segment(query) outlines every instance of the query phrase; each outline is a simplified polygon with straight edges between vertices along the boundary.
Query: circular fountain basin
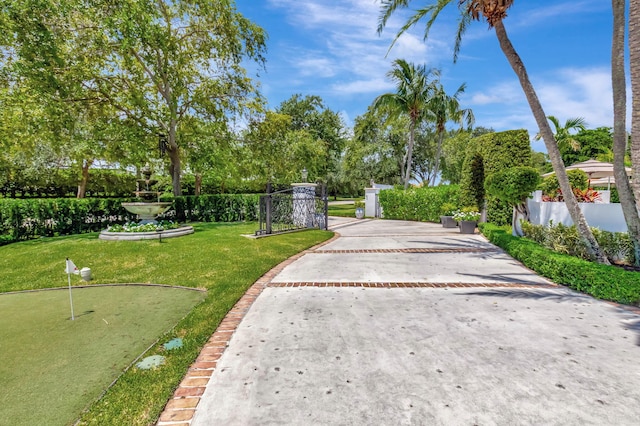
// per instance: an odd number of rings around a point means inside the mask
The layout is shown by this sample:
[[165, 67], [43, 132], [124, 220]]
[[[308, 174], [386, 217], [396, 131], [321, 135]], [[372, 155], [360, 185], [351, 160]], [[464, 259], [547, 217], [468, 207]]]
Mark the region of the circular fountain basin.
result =
[[128, 211], [134, 214], [138, 215], [139, 221], [153, 221], [158, 215], [163, 213], [171, 207], [172, 203], [170, 202], [129, 202], [120, 204]]
[[192, 226], [184, 226], [179, 228], [160, 231], [138, 232], [113, 232], [104, 230], [99, 234], [99, 239], [106, 240], [117, 240], [132, 241], [154, 239], [162, 239], [179, 237], [185, 235], [191, 234], [195, 231]]

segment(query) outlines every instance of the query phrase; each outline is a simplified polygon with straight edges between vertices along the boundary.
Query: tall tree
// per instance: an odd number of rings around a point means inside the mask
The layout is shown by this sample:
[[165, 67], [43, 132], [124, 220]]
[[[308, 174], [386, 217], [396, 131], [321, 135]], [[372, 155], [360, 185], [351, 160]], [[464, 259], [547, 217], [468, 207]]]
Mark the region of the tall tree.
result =
[[[400, 29], [395, 38], [394, 42], [405, 32], [424, 18], [428, 16], [425, 31], [424, 38], [427, 39], [430, 28], [444, 8], [451, 4], [459, 5], [461, 13], [454, 48], [454, 62], [457, 58], [463, 34], [472, 20], [483, 20], [487, 22], [490, 28], [494, 29], [501, 48], [504, 54], [518, 78], [540, 131], [562, 191], [565, 196], [565, 201], [571, 217], [578, 230], [581, 238], [586, 245], [588, 253], [599, 263], [609, 264], [608, 260], [595, 239], [580, 209], [577, 201], [571, 189], [565, 168], [552, 131], [536, 92], [530, 80], [525, 66], [508, 37], [503, 21], [507, 16], [507, 11], [513, 4], [513, 0], [433, 0], [428, 4], [417, 10]], [[413, 0], [381, 0], [381, 13], [377, 32], [381, 33], [390, 17], [400, 8], [406, 8]]]
[[407, 147], [404, 183], [404, 188], [407, 189], [411, 178], [413, 149], [415, 140], [415, 131], [420, 122], [424, 120], [427, 109], [426, 105], [433, 91], [433, 85], [429, 78], [433, 72], [422, 65], [417, 65], [398, 58], [393, 63], [392, 69], [386, 75], [396, 85], [396, 93], [388, 93], [378, 96], [374, 102], [374, 108], [383, 108], [389, 111], [392, 117], [396, 117], [400, 115], [406, 115], [409, 119], [409, 139]]
[[107, 104], [118, 111], [121, 117], [135, 122], [157, 141], [161, 139], [170, 159], [170, 170], [174, 195], [181, 194], [181, 145], [187, 143], [180, 134], [189, 116], [211, 121], [226, 121], [231, 116], [259, 106], [259, 95], [241, 64], [246, 58], [262, 64], [265, 45], [265, 31], [238, 13], [233, 0], [124, 0], [116, 2], [101, 0], [87, 3], [80, 0], [7, 0], [0, 11], [0, 19], [11, 33], [1, 36], [8, 61], [20, 65], [26, 78], [38, 83], [67, 102], [82, 100]]
[[446, 122], [453, 121], [459, 124], [462, 127], [466, 121], [467, 128], [471, 128], [475, 120], [471, 109], [461, 109], [458, 98], [464, 92], [466, 85], [462, 84], [452, 95], [448, 95], [445, 91], [441, 83], [437, 82], [434, 90], [427, 102], [427, 107], [430, 118], [435, 124], [436, 128], [437, 142], [434, 171], [430, 185], [434, 186], [440, 167], [440, 160], [442, 149], [442, 144], [446, 131]]
[[584, 161], [591, 159], [608, 162], [612, 162], [613, 158], [613, 132], [611, 127], [601, 127], [594, 129], [586, 129], [581, 131], [574, 136], [579, 145], [579, 151], [562, 151], [563, 160], [567, 166], [577, 162]]
[[316, 177], [326, 183], [330, 193], [336, 194], [339, 179], [340, 159], [346, 143], [345, 126], [340, 115], [327, 107], [321, 97], [313, 95], [302, 96], [299, 94], [295, 94], [288, 99], [282, 102], [276, 110], [276, 112], [287, 115], [291, 117], [291, 130], [303, 130], [309, 133], [323, 149], [326, 156], [317, 173]]
[[163, 138], [170, 160], [169, 172], [172, 177], [174, 195], [181, 195], [180, 176], [181, 172], [180, 137], [181, 126], [190, 115], [210, 121], [227, 120], [227, 114], [236, 114], [256, 106], [257, 93], [242, 66], [244, 57], [262, 63], [265, 39], [264, 31], [236, 11], [233, 0], [216, 1], [200, 0], [126, 0], [115, 3], [109, 2], [98, 13], [104, 14], [104, 39], [96, 46], [104, 49], [113, 69], [106, 69], [93, 81], [100, 94], [125, 114], [152, 128]]
[[354, 135], [347, 143], [343, 160], [343, 167], [346, 181], [350, 183], [350, 191], [356, 192], [370, 185], [371, 181], [387, 184], [399, 184], [403, 182], [406, 152], [406, 129], [408, 125], [408, 118], [402, 116], [394, 119], [388, 117], [388, 113], [370, 106], [365, 114], [356, 117], [354, 125]]
[[[630, 153], [633, 166], [633, 172], [632, 187], [634, 194], [636, 200], [640, 201], [640, 2], [634, 0], [629, 2], [629, 17], [628, 40], [630, 71], [630, 77], [632, 97], [631, 126], [631, 146]], [[614, 10], [618, 10], [619, 6], [614, 3]]]
[[[556, 117], [551, 115], [547, 117], [554, 127], [554, 136], [563, 159], [565, 166], [572, 164], [567, 161], [567, 155], [571, 153], [580, 150], [580, 143], [571, 132], [575, 130], [579, 131], [584, 131], [586, 128], [586, 121], [582, 117], [568, 118], [563, 126], [560, 124], [560, 120]], [[534, 139], [538, 140], [542, 138], [542, 136], [539, 132]]]
[[614, 167], [614, 175], [621, 205], [627, 226], [629, 236], [634, 246], [635, 258], [635, 264], [640, 266], [640, 219], [636, 205], [636, 201], [625, 170], [625, 158], [627, 145], [626, 128], [626, 82], [624, 61], [625, 45], [624, 41], [625, 23], [625, 0], [612, 0], [613, 20], [612, 55], [612, 78], [614, 113], [614, 133], [613, 137]]

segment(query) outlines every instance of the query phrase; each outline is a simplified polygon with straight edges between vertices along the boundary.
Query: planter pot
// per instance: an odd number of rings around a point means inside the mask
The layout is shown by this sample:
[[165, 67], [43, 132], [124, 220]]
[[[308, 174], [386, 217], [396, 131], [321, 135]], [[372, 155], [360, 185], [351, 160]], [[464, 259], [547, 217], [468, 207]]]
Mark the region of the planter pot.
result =
[[460, 233], [465, 234], [474, 234], [477, 223], [476, 221], [460, 221], [459, 224], [460, 229]]
[[440, 216], [441, 222], [444, 228], [453, 228], [457, 227], [457, 223], [453, 218], [452, 216]]
[[355, 211], [355, 215], [357, 219], [361, 219], [364, 218], [364, 208], [356, 208]]

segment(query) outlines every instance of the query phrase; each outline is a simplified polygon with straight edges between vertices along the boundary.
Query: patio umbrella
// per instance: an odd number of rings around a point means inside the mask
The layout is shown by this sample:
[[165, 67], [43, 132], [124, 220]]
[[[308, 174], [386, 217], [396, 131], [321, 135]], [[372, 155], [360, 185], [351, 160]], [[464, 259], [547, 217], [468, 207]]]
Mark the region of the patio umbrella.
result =
[[[588, 175], [589, 180], [602, 178], [613, 177], [614, 175], [612, 163], [598, 161], [596, 160], [587, 160], [587, 161], [576, 163], [566, 167], [566, 170], [573, 170], [577, 169], [582, 170]], [[625, 167], [628, 177], [632, 174], [631, 168]], [[544, 178], [551, 175], [555, 172], [551, 172], [543, 175]]]
[[[582, 162], [573, 164], [565, 168], [569, 170], [577, 169], [582, 170], [588, 175], [589, 179], [596, 179], [601, 178], [610, 177], [614, 176], [613, 165], [612, 163], [603, 162], [595, 160], [589, 160]], [[628, 177], [632, 174], [631, 168], [625, 167]]]
[[612, 176], [608, 176], [610, 177], [605, 177], [594, 179], [593, 178], [590, 182], [591, 186], [606, 186], [610, 188], [611, 186], [615, 186], [615, 178]]

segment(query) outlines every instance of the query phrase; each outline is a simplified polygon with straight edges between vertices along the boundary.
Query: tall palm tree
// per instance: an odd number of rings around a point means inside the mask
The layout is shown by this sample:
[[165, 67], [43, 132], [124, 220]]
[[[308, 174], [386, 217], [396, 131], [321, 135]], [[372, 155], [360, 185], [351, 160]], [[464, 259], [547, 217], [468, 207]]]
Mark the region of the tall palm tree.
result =
[[[519, 80], [537, 124], [562, 191], [565, 196], [565, 201], [571, 217], [578, 230], [582, 240], [586, 243], [587, 250], [599, 263], [610, 264], [595, 239], [580, 209], [577, 201], [571, 189], [563, 161], [552, 131], [523, 62], [513, 46], [507, 34], [503, 21], [507, 14], [508, 9], [513, 5], [514, 0], [431, 0], [428, 4], [418, 9], [401, 28], [395, 37], [394, 42], [407, 30], [426, 17], [427, 19], [424, 38], [428, 38], [428, 32], [442, 10], [452, 3], [458, 5], [461, 12], [454, 48], [454, 62], [457, 58], [463, 34], [472, 20], [484, 20], [494, 29], [502, 51], [516, 74]], [[408, 7], [412, 0], [381, 0], [381, 11], [378, 28], [378, 33], [382, 32], [388, 20], [396, 10]]]
[[466, 85], [463, 83], [452, 96], [448, 95], [441, 84], [438, 81], [435, 85], [434, 91], [427, 103], [427, 113], [431, 121], [435, 122], [437, 139], [437, 143], [434, 172], [430, 186], [434, 186], [439, 170], [439, 166], [442, 148], [442, 144], [446, 130], [445, 126], [447, 122], [452, 121], [459, 123], [462, 127], [465, 121], [468, 129], [472, 126], [474, 122], [473, 112], [469, 109], [460, 109], [458, 97], [464, 92]]
[[[564, 125], [561, 125], [559, 119], [554, 116], [550, 115], [546, 117], [554, 125], [554, 136], [561, 154], [562, 155], [571, 151], [576, 151], [580, 149], [580, 144], [578, 140], [576, 140], [571, 132], [573, 130], [584, 131], [586, 128], [586, 121], [580, 117], [570, 118], [566, 120]], [[538, 140], [542, 138], [541, 134], [539, 132], [534, 139]], [[566, 157], [562, 157], [566, 166]]]
[[379, 96], [374, 100], [373, 107], [377, 109], [386, 109], [391, 117], [405, 115], [409, 117], [409, 140], [406, 155], [406, 164], [404, 180], [404, 188], [407, 190], [411, 176], [412, 154], [415, 138], [415, 129], [424, 118], [426, 110], [425, 106], [433, 90], [433, 84], [428, 80], [433, 71], [429, 70], [423, 65], [417, 65], [398, 58], [393, 63], [392, 69], [387, 73], [387, 77], [395, 83], [396, 93], [387, 93]]
[[[633, 172], [632, 187], [636, 200], [640, 201], [640, 5], [636, 0], [629, 2], [629, 18], [628, 39], [630, 70], [630, 76], [632, 96], [631, 129], [631, 147], [630, 151], [633, 167]], [[616, 7], [614, 1], [614, 14]]]
[[[614, 112], [613, 158], [614, 175], [621, 205], [627, 226], [629, 236], [633, 244], [635, 255], [635, 265], [640, 265], [640, 219], [636, 205], [636, 200], [640, 194], [634, 194], [626, 173], [624, 161], [627, 145], [626, 122], [626, 81], [624, 61], [625, 48], [624, 43], [625, 21], [625, 0], [612, 0], [613, 20], [612, 61], [612, 80]], [[634, 96], [634, 114], [639, 113], [636, 109], [636, 96]], [[636, 171], [640, 170], [640, 164], [636, 162]], [[633, 121], [634, 126], [640, 124]], [[633, 31], [630, 28], [630, 38]], [[632, 68], [632, 76], [635, 74]]]

